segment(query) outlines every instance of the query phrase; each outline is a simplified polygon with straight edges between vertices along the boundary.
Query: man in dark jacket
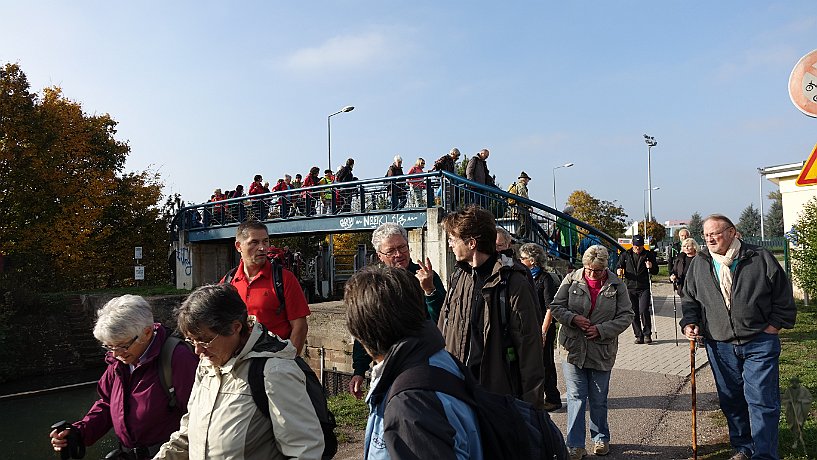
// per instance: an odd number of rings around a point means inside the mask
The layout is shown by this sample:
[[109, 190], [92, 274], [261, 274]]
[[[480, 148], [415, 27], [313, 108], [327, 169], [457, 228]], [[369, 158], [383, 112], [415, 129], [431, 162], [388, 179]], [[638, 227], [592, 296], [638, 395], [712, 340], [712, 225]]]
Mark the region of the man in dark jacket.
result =
[[651, 333], [652, 327], [652, 322], [650, 314], [651, 304], [651, 283], [650, 276], [658, 273], [659, 269], [655, 253], [648, 249], [644, 248], [644, 237], [640, 235], [634, 235], [631, 247], [619, 257], [617, 273], [620, 278], [625, 279], [634, 313], [633, 328], [636, 344], [652, 343]]
[[[353, 172], [354, 162], [354, 158], [347, 158], [345, 165], [338, 170], [335, 177], [335, 182], [350, 182], [354, 180]], [[341, 212], [351, 212], [351, 205], [352, 197], [354, 194], [354, 186], [351, 189], [347, 188], [343, 188], [339, 191], [341, 199]]]
[[363, 458], [416, 458], [421, 459], [444, 458], [483, 458], [478, 420], [474, 411], [466, 402], [444, 393], [428, 390], [412, 389], [397, 393], [390, 401], [386, 398], [396, 378], [407, 369], [432, 365], [461, 379], [465, 378], [456, 361], [445, 351], [443, 339], [439, 331], [427, 318], [427, 313], [423, 307], [423, 294], [418, 282], [407, 271], [394, 267], [368, 267], [354, 275], [346, 284], [344, 296], [347, 312], [347, 326], [350, 332], [378, 362], [373, 371], [372, 387], [366, 399], [370, 410], [367, 424]]
[[727, 420], [731, 445], [736, 451], [731, 460], [758, 459], [777, 459], [778, 427], [780, 412], [779, 379], [780, 329], [795, 327], [796, 311], [790, 283], [776, 258], [765, 249], [744, 243], [737, 238], [734, 224], [725, 215], [713, 214], [704, 220], [703, 227], [707, 249], [702, 249], [690, 264], [683, 288], [681, 328], [690, 340], [703, 340], [715, 379], [721, 408]]
[[437, 160], [435, 162], [431, 171], [447, 171], [451, 173], [456, 173], [456, 163], [460, 157], [460, 151], [456, 148], [452, 148], [450, 152]]
[[528, 280], [528, 269], [512, 259], [496, 252], [496, 231], [494, 218], [490, 212], [476, 206], [470, 206], [463, 210], [448, 214], [442, 223], [448, 235], [448, 243], [457, 261], [456, 267], [450, 278], [448, 291], [438, 323], [445, 339], [446, 349], [463, 362], [482, 385], [491, 391], [511, 395], [528, 402], [541, 410], [544, 406], [544, 373], [540, 327], [543, 321], [533, 286]]

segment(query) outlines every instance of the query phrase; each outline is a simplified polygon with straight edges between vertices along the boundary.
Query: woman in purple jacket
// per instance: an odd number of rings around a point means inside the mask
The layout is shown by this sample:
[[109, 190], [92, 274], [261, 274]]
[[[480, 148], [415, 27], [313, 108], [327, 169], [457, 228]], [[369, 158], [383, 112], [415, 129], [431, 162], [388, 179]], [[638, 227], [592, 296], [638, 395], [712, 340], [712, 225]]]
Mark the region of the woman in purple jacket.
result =
[[181, 418], [186, 411], [199, 358], [186, 346], [175, 346], [172, 355], [172, 385], [175, 395], [175, 404], [171, 404], [166, 388], [161, 384], [159, 355], [171, 331], [158, 323], [154, 323], [151, 307], [144, 298], [133, 295], [125, 295], [113, 299], [100, 309], [93, 333], [107, 352], [105, 359], [108, 366], [97, 384], [99, 397], [83, 419], [72, 424], [71, 429], [50, 432], [52, 446], [57, 452], [68, 445], [67, 436], [71, 430], [77, 430], [84, 445], [91, 446], [112, 428], [120, 442], [120, 458], [137, 459], [152, 458], [159, 448], [179, 427]]

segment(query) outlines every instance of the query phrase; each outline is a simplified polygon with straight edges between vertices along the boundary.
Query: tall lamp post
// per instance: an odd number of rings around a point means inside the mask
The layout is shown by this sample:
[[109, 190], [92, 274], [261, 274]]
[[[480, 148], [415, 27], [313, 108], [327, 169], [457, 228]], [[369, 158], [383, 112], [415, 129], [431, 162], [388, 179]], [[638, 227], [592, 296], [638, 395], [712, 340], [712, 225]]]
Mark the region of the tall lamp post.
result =
[[340, 110], [331, 114], [327, 116], [328, 148], [328, 169], [332, 170], [331, 155], [331, 117], [332, 117], [341, 113], [348, 112], [354, 110], [354, 106], [346, 106]]
[[[650, 192], [654, 190], [660, 190], [660, 186], [656, 186], [649, 189], [644, 189], [644, 193], [643, 197], [644, 197], [643, 203], [645, 219], [644, 217], [644, 233], [643, 233], [646, 239], [647, 233], [647, 226], [648, 218], [647, 220], [646, 198], [647, 192]], [[651, 217], [650, 220], [652, 220]]]
[[764, 168], [757, 168], [759, 175], [760, 180], [759, 183], [759, 199], [760, 207], [759, 205], [760, 216], [760, 220], [761, 240], [765, 240], [764, 219], [764, 209], [763, 202], [764, 198], [763, 193], [763, 181], [765, 173]]
[[651, 192], [653, 189], [651, 183], [651, 148], [657, 146], [657, 141], [651, 136], [644, 134], [645, 143], [648, 145], [648, 165], [647, 174], [648, 208], [647, 206], [649, 220], [652, 220], [652, 205]]
[[554, 209], [558, 210], [557, 206], [556, 191], [556, 186], [555, 171], [558, 169], [563, 168], [567, 168], [571, 167], [575, 164], [571, 162], [572, 163], [567, 163], [559, 166], [553, 167], [553, 195]]

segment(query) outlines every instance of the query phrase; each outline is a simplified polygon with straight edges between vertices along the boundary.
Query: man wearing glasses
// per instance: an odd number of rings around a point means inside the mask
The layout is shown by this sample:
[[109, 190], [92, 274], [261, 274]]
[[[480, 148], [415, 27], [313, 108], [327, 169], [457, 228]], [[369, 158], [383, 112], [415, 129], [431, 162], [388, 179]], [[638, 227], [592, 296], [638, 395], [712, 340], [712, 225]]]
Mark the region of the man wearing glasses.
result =
[[634, 314], [632, 325], [636, 344], [652, 343], [651, 333], [652, 323], [650, 314], [651, 304], [651, 283], [650, 276], [658, 274], [659, 269], [654, 251], [644, 248], [644, 236], [635, 234], [632, 241], [632, 247], [622, 254], [618, 261], [617, 274], [620, 278], [625, 279]]
[[736, 452], [730, 460], [763, 459], [777, 459], [778, 425], [780, 415], [779, 372], [780, 341], [777, 334], [781, 328], [793, 328], [797, 316], [790, 283], [776, 258], [765, 249], [739, 241], [734, 223], [724, 215], [712, 214], [703, 223], [705, 246], [691, 262], [684, 284], [682, 302], [683, 317], [680, 324], [689, 340], [703, 340], [715, 379], [721, 408], [727, 419], [731, 444]]
[[[429, 319], [436, 323], [447, 292], [438, 274], [434, 271], [428, 258], [419, 264], [413, 262], [410, 257], [407, 231], [398, 223], [386, 223], [379, 226], [372, 234], [372, 245], [376, 250], [380, 261], [386, 266], [401, 268], [407, 270], [417, 278], [424, 293], [424, 297]], [[361, 344], [356, 339], [353, 348], [353, 376], [349, 384], [349, 392], [359, 399], [363, 396], [362, 390], [365, 372], [369, 369], [372, 359], [365, 351]]]

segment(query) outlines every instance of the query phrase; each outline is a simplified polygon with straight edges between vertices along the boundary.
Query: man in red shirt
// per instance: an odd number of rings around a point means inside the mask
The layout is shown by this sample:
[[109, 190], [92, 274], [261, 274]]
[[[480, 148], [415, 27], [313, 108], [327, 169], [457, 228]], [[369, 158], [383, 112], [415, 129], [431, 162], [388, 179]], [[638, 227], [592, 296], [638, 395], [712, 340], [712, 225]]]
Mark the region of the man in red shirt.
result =
[[295, 275], [288, 270], [282, 269], [285, 308], [277, 315], [280, 304], [274, 285], [272, 264], [267, 257], [267, 252], [270, 246], [268, 231], [265, 225], [257, 221], [247, 221], [238, 226], [234, 245], [241, 256], [241, 261], [230, 282], [238, 291], [245, 303], [249, 314], [256, 316], [257, 320], [269, 330], [282, 338], [291, 340], [300, 355], [307, 335], [308, 327], [306, 318], [310, 312], [304, 293]]

